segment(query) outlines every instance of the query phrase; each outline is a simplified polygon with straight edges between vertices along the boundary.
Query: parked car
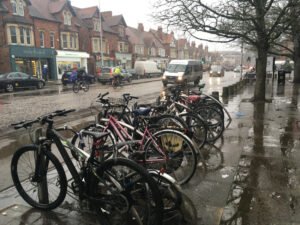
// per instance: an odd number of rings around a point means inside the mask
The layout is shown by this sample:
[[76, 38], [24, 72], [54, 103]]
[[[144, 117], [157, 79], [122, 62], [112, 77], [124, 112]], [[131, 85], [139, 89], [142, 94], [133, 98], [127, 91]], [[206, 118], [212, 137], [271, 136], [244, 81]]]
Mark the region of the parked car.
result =
[[225, 70], [224, 69], [221, 65], [212, 65], [209, 72], [209, 76], [212, 77], [224, 77]]
[[[74, 71], [69, 70], [67, 71], [65, 71], [62, 76], [61, 80], [63, 85], [66, 85], [74, 82], [77, 78], [77, 72], [76, 72], [74, 77], [72, 77], [72, 72]], [[94, 75], [90, 74], [86, 74], [85, 76], [86, 76], [87, 81], [91, 84], [96, 82], [96, 77]]]
[[45, 86], [45, 82], [44, 80], [22, 72], [11, 72], [9, 73], [5, 73], [0, 75], [0, 89], [2, 89], [8, 92], [12, 92], [16, 89], [21, 88], [30, 88], [35, 87], [39, 89], [43, 88]]
[[186, 84], [189, 82], [194, 82], [194, 85], [198, 85], [203, 76], [203, 70], [202, 63], [198, 60], [171, 60], [167, 68], [162, 77], [162, 82], [165, 87], [170, 83], [171, 84]]
[[[103, 83], [101, 84], [111, 83], [112, 77], [113, 79], [114, 71], [115, 67], [103, 67], [102, 69], [101, 67], [101, 72], [98, 77], [98, 82]], [[121, 74], [125, 81], [131, 82], [132, 78], [132, 74], [130, 73], [125, 69], [121, 69]]]
[[162, 75], [162, 71], [157, 67], [157, 63], [153, 61], [136, 61], [134, 66], [135, 74], [138, 80], [140, 78], [144, 78], [148, 77], [148, 78], [152, 76], [160, 76]]

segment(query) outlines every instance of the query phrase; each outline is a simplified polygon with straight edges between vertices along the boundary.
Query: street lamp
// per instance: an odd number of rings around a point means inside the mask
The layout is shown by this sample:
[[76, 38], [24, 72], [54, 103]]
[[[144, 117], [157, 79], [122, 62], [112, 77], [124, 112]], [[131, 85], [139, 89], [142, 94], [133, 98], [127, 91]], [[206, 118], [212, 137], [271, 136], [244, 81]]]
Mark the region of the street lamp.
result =
[[241, 57], [240, 72], [240, 80], [242, 80], [243, 66], [243, 41], [242, 39], [241, 48]]

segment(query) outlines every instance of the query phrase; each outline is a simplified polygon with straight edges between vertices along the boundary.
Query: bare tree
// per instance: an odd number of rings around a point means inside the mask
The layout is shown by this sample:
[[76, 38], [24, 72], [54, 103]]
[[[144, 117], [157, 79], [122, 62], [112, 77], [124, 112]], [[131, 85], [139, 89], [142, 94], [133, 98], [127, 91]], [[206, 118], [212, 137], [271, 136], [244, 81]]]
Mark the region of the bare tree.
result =
[[[257, 78], [253, 100], [256, 101], [265, 101], [265, 85], [266, 75], [267, 55], [269, 50], [272, 45], [290, 25], [291, 21], [287, 19], [285, 15], [290, 12], [293, 5], [293, 1], [279, 0], [156, 0], [154, 5], [155, 9], [153, 16], [157, 21], [168, 27], [177, 28], [197, 39], [213, 42], [231, 42], [236, 40], [240, 40], [244, 43], [252, 46], [256, 49], [258, 57], [257, 64]], [[201, 32], [217, 35], [220, 39], [216, 40], [209, 39], [201, 37]]]

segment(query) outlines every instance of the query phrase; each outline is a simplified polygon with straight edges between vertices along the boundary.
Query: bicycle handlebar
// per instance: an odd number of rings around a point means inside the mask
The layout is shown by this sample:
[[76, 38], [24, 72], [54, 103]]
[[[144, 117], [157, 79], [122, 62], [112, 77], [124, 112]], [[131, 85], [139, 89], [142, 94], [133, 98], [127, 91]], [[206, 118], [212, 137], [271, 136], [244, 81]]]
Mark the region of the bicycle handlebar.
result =
[[17, 123], [12, 123], [11, 126], [13, 126], [15, 130], [22, 128], [26, 128], [31, 127], [34, 123], [38, 123], [39, 122], [42, 124], [49, 122], [50, 122], [50, 120], [57, 116], [66, 116], [66, 114], [76, 111], [75, 109], [65, 110], [65, 109], [63, 110], [57, 110], [53, 112], [42, 116], [37, 118], [37, 119], [25, 121], [21, 121]]

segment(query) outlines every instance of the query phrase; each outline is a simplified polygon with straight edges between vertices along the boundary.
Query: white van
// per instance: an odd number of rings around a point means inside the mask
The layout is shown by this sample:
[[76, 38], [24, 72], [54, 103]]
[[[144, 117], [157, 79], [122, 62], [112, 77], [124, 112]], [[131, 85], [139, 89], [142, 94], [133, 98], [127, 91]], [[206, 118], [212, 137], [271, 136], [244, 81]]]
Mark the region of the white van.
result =
[[158, 69], [157, 64], [156, 62], [152, 61], [136, 61], [134, 66], [135, 74], [137, 77], [138, 78], [142, 78], [149, 77], [157, 75], [157, 76], [161, 76], [162, 73], [160, 69]]
[[197, 60], [171, 60], [166, 70], [163, 75], [162, 80], [164, 86], [167, 86], [167, 84], [186, 84], [189, 82], [194, 82], [194, 85], [198, 85], [203, 76], [203, 67], [201, 61]]

